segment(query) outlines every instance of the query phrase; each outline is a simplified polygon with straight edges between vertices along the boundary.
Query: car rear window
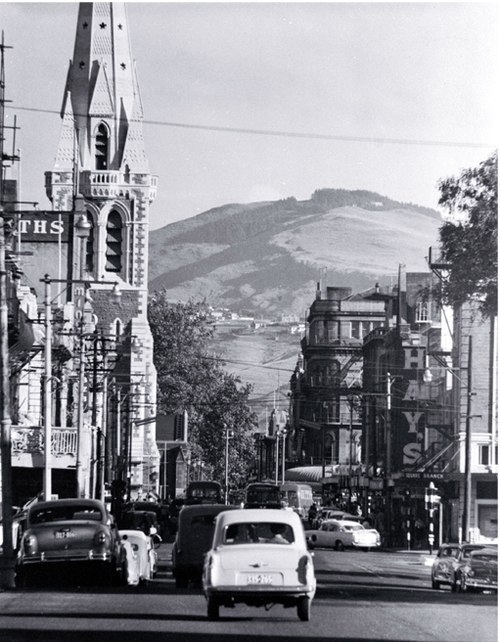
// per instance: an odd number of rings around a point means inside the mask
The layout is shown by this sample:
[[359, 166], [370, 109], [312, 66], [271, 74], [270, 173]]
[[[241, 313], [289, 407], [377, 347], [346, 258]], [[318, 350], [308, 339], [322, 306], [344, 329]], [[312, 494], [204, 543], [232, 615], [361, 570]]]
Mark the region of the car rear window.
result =
[[102, 521], [102, 514], [99, 508], [91, 506], [72, 505], [70, 506], [56, 506], [37, 509], [31, 512], [29, 520], [31, 524], [35, 524], [48, 523], [56, 521], [87, 520], [98, 521]]
[[274, 522], [242, 522], [229, 525], [225, 530], [224, 539], [225, 544], [233, 545], [251, 543], [267, 543], [287, 545], [295, 541], [293, 530], [290, 524]]

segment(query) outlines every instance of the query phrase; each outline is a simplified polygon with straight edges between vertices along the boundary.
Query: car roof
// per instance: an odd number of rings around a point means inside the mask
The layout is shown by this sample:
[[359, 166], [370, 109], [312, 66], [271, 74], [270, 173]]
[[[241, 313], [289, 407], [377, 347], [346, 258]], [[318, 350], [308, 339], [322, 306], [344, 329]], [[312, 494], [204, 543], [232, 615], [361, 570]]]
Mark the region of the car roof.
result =
[[280, 522], [302, 527], [301, 519], [294, 511], [279, 509], [239, 509], [230, 511], [223, 511], [217, 516], [217, 520], [221, 523], [228, 524], [244, 522]]
[[76, 505], [93, 507], [98, 508], [105, 512], [107, 511], [104, 505], [100, 500], [84, 498], [67, 498], [69, 499], [64, 499], [45, 501], [40, 501], [30, 507], [29, 512], [40, 509], [45, 509], [60, 506], [67, 506]]
[[474, 550], [471, 552], [471, 556], [481, 555], [485, 555], [483, 554], [489, 555], [493, 557], [497, 557], [498, 555], [498, 550], [492, 547], [485, 547], [480, 549]]
[[335, 523], [341, 525], [351, 525], [360, 526], [360, 524], [358, 521], [342, 519], [332, 518], [323, 521], [322, 524], [324, 524]]
[[139, 530], [127, 529], [123, 529], [125, 530], [119, 529], [119, 533], [122, 538], [125, 534], [128, 538], [136, 538], [144, 540], [146, 540], [148, 536], [143, 532]]
[[220, 504], [194, 504], [190, 505], [184, 505], [181, 510], [180, 515], [185, 516], [196, 514], [211, 514], [216, 515], [223, 511], [239, 510], [239, 506]]

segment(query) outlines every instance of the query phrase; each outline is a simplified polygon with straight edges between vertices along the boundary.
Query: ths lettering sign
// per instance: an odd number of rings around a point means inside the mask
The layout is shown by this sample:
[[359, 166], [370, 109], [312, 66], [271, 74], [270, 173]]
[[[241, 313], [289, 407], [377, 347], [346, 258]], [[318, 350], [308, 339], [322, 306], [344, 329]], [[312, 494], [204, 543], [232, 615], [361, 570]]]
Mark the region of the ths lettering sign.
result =
[[64, 212], [58, 213], [42, 211], [32, 211], [28, 212], [21, 212], [17, 226], [18, 232], [20, 232], [21, 242], [38, 242], [42, 243], [53, 242], [58, 243], [60, 238], [62, 243], [68, 243], [69, 216], [69, 212]]

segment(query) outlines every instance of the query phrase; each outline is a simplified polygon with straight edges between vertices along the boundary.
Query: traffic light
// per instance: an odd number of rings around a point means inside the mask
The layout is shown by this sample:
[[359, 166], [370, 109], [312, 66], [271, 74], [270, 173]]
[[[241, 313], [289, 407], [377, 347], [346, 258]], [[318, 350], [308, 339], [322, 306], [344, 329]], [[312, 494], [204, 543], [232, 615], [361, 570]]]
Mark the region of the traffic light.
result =
[[425, 503], [426, 509], [430, 512], [439, 507], [440, 502], [441, 498], [439, 492], [436, 488], [432, 481], [429, 485], [425, 490]]

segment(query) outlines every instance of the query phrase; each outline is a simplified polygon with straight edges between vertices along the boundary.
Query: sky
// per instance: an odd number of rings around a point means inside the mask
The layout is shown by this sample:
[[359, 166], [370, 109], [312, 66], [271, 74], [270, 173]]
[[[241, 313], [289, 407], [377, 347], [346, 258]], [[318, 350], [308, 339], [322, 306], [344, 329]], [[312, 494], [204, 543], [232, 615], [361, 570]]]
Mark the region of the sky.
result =
[[[497, 3], [425, 3], [267, 2], [245, 3], [127, 3], [127, 7], [133, 56], [136, 60], [145, 118], [144, 135], [151, 172], [159, 177], [158, 197], [151, 209], [150, 226], [154, 229], [222, 205], [294, 197], [303, 201], [319, 188], [368, 189], [400, 201], [436, 208], [439, 198], [438, 181], [482, 162], [498, 144], [499, 21]], [[38, 202], [40, 208], [51, 208], [44, 190], [44, 172], [52, 169], [60, 133], [60, 111], [69, 61], [73, 55], [78, 3], [0, 2], [0, 24], [6, 45], [5, 70], [8, 126], [17, 114], [16, 148], [20, 149], [21, 200]]]

